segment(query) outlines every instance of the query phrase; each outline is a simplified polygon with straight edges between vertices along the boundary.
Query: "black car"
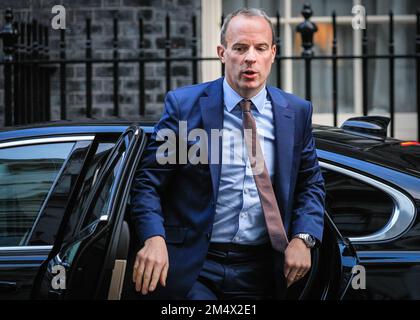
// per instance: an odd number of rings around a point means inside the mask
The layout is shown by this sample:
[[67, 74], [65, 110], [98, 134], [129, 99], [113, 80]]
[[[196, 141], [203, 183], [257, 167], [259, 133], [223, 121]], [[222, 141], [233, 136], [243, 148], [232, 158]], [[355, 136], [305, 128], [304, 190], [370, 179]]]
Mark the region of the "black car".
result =
[[[129, 191], [134, 172], [152, 128], [152, 124], [58, 122], [36, 127], [4, 130], [0, 132], [0, 299], [127, 299], [136, 298], [131, 279], [133, 258], [140, 246], [130, 223], [130, 200]], [[305, 278], [288, 289], [288, 299], [420, 299], [420, 221], [417, 215], [420, 205], [420, 143], [386, 138], [387, 119], [379, 117], [363, 117], [349, 120], [340, 128], [314, 125], [317, 150], [327, 188], [325, 227], [323, 244], [312, 252], [312, 269]]]

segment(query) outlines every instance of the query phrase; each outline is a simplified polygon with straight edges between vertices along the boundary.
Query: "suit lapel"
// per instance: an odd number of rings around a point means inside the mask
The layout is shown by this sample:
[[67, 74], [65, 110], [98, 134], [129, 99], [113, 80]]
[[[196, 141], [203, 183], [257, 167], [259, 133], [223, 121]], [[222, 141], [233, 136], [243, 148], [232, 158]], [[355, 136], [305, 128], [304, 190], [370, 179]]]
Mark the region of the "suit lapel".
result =
[[287, 101], [279, 91], [279, 90], [272, 87], [266, 87], [271, 100], [274, 118], [275, 138], [275, 191], [277, 200], [282, 213], [284, 216], [286, 210], [285, 206], [288, 202], [290, 187], [290, 176], [292, 168], [293, 160], [294, 134], [295, 129], [294, 112], [289, 106]]
[[208, 159], [212, 182], [214, 200], [216, 203], [219, 185], [222, 156], [222, 138], [220, 137], [212, 143], [211, 129], [218, 129], [219, 133], [223, 128], [223, 78], [220, 78], [209, 85], [205, 92], [208, 95], [201, 97], [199, 102], [203, 121], [203, 127], [207, 133], [208, 141]]

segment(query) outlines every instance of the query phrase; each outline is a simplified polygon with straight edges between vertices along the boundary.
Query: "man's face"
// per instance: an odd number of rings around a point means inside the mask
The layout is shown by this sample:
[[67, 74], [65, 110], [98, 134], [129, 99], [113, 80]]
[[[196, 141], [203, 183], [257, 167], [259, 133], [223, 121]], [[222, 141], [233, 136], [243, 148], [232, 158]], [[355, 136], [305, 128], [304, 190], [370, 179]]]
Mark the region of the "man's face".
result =
[[229, 23], [226, 33], [226, 48], [220, 44], [217, 48], [219, 57], [225, 65], [225, 77], [230, 86], [244, 98], [250, 98], [256, 95], [263, 87], [269, 74], [276, 55], [276, 46], [272, 44], [272, 32], [269, 23], [262, 17], [256, 16], [252, 17], [242, 16], [235, 16]]

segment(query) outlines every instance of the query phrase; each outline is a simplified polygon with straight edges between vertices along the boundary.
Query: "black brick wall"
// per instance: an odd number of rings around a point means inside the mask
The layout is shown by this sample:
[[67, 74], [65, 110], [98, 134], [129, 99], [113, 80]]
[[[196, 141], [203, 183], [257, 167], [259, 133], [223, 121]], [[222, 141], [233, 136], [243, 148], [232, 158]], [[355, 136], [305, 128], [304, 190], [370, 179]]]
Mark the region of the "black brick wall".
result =
[[[16, 21], [29, 21], [33, 18], [49, 26], [53, 15], [50, 10], [54, 5], [61, 4], [66, 8], [66, 58], [84, 58], [86, 33], [85, 21], [87, 17], [91, 18], [93, 58], [113, 58], [112, 45], [113, 29], [112, 20], [114, 12], [118, 10], [119, 22], [119, 57], [124, 58], [138, 58], [138, 18], [143, 17], [145, 34], [145, 54], [149, 57], [164, 57], [165, 17], [168, 12], [172, 20], [171, 26], [173, 39], [173, 56], [192, 56], [189, 47], [191, 34], [191, 18], [195, 14], [199, 23], [201, 1], [184, 0], [0, 0], [0, 26], [3, 26], [5, 8], [12, 7]], [[120, 112], [121, 117], [135, 120], [140, 119], [138, 112], [139, 107], [138, 94], [138, 63], [120, 64], [119, 92]], [[113, 111], [113, 85], [111, 64], [99, 64], [93, 66], [93, 117], [109, 117]], [[146, 65], [146, 118], [157, 119], [161, 115], [166, 88], [164, 63], [151, 63]], [[67, 65], [67, 113], [69, 119], [83, 119], [85, 112], [85, 65]], [[192, 84], [192, 73], [191, 63], [176, 62], [172, 63], [172, 88]], [[58, 67], [52, 78], [51, 88], [52, 120], [58, 120], [60, 116], [59, 76]], [[52, 59], [59, 57], [59, 31], [50, 28], [50, 55]], [[0, 127], [4, 125], [3, 67], [0, 67]], [[0, 57], [3, 56], [2, 45], [0, 40]]]

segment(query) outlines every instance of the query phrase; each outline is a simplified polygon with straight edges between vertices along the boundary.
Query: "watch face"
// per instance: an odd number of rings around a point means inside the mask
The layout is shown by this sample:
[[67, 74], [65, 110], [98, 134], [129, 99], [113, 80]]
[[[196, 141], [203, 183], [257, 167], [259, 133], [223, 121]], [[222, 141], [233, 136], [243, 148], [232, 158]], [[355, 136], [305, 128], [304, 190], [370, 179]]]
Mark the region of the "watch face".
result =
[[309, 235], [308, 237], [308, 241], [311, 247], [312, 246], [315, 244], [315, 240], [313, 236]]
[[315, 244], [316, 243], [315, 239], [312, 235], [306, 234], [299, 234], [296, 236], [303, 240], [308, 247], [312, 248]]

